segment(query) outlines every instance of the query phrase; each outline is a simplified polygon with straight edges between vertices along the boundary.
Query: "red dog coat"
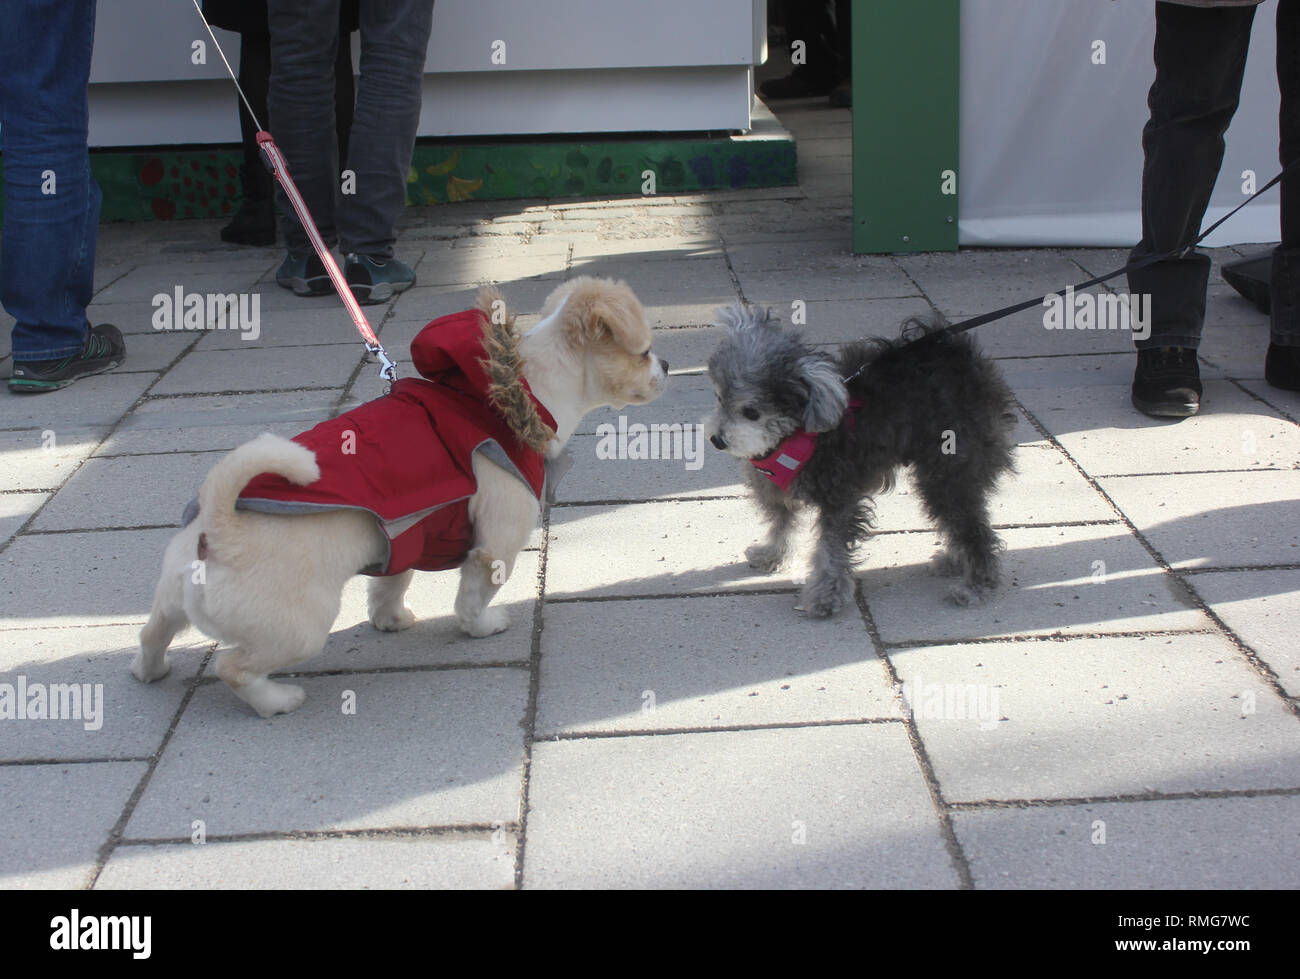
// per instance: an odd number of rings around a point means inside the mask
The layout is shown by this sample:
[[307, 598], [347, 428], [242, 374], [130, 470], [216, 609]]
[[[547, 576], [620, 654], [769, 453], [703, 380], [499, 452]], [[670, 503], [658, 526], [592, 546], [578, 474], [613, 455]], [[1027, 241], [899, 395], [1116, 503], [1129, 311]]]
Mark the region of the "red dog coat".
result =
[[[422, 329], [411, 345], [412, 363], [424, 379], [397, 380], [391, 392], [293, 438], [314, 452], [322, 477], [308, 486], [297, 486], [282, 477], [264, 472], [249, 482], [238, 499], [238, 508], [275, 513], [304, 513], [332, 509], [360, 509], [373, 514], [390, 543], [388, 559], [360, 573], [392, 576], [412, 568], [434, 572], [460, 565], [471, 546], [472, 532], [468, 517], [468, 498], [476, 492], [475, 461], [480, 453], [523, 481], [540, 500], [545, 477], [543, 456], [520, 441], [488, 400], [489, 379], [482, 365], [483, 313], [474, 309], [438, 318]], [[554, 418], [528, 390], [542, 420], [554, 430]]]

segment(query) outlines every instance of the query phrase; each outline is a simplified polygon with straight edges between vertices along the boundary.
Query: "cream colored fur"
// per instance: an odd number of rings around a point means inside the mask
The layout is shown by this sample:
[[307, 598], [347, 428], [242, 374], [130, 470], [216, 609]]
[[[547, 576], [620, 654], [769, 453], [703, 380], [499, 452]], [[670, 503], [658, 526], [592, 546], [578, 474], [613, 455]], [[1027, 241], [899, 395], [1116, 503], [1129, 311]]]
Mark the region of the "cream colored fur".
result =
[[[302, 687], [268, 678], [319, 653], [339, 612], [341, 588], [358, 569], [382, 559], [386, 543], [372, 516], [352, 510], [308, 515], [273, 515], [235, 509], [235, 500], [248, 481], [261, 472], [276, 473], [302, 485], [320, 478], [313, 454], [299, 444], [266, 433], [232, 451], [213, 467], [199, 492], [200, 515], [170, 541], [132, 672], [144, 683], [158, 679], [169, 671], [167, 648], [174, 636], [190, 623], [227, 646], [217, 657], [216, 674], [263, 717], [296, 709], [305, 699]], [[635, 295], [621, 282], [581, 277], [558, 287], [547, 300], [541, 321], [518, 340], [522, 371], [534, 393], [556, 419], [556, 432], [546, 449], [548, 457], [558, 455], [586, 413], [599, 406], [649, 402], [664, 392], [668, 365], [650, 353], [651, 333]], [[469, 502], [473, 546], [463, 565], [454, 611], [461, 629], [480, 638], [502, 631], [509, 625], [503, 609], [489, 607], [539, 518], [539, 502], [521, 481], [482, 457], [475, 460], [477, 491]], [[403, 600], [413, 572], [370, 580], [368, 599], [369, 620], [379, 630], [396, 631], [412, 626], [415, 617]], [[492, 574], [497, 561], [503, 562], [504, 576]]]

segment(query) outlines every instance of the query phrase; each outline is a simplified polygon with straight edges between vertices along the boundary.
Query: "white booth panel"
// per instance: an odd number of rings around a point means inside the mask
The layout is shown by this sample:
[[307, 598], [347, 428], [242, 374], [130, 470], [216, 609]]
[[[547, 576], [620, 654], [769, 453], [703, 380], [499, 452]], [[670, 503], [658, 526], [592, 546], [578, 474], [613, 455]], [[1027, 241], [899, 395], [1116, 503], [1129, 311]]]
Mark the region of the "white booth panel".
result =
[[[660, 131], [747, 130], [750, 126], [753, 63], [765, 55], [766, 0], [546, 0], [437, 0], [426, 66], [420, 136], [439, 136]], [[239, 142], [234, 87], [189, 0], [113, 0], [99, 4], [90, 91], [92, 147]], [[217, 29], [216, 36], [237, 72], [239, 35]], [[206, 42], [204, 64], [192, 63], [196, 41]], [[504, 64], [492, 63], [495, 41], [504, 41]], [[354, 65], [359, 44], [353, 34]]]
[[[1140, 238], [1141, 130], [1148, 117], [1146, 95], [1153, 79], [1154, 3], [1063, 0], [963, 0], [961, 11], [960, 120], [960, 244], [969, 245], [1038, 246], [1049, 245], [1130, 246]], [[1226, 137], [1227, 150], [1206, 220], [1207, 225], [1244, 200], [1242, 171], [1254, 171], [1259, 187], [1279, 171], [1277, 114], [1279, 105], [1274, 58], [1276, 3], [1265, 3], [1257, 11], [1240, 107]], [[1276, 188], [1247, 207], [1206, 241], [1207, 246], [1278, 240], [1279, 232]], [[1105, 41], [1106, 64], [1092, 64], [1093, 41]]]

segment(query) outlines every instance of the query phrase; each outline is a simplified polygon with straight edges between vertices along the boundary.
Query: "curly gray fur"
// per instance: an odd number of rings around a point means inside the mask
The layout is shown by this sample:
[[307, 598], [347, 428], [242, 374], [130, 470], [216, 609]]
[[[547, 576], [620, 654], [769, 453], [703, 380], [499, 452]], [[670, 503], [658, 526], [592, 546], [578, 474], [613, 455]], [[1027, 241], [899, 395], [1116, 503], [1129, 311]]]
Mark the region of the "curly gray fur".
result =
[[[719, 402], [705, 424], [714, 446], [746, 459], [764, 456], [798, 429], [821, 432], [813, 457], [785, 492], [745, 462], [745, 476], [768, 523], [768, 539], [746, 552], [752, 567], [768, 573], [787, 559], [794, 512], [805, 506], [816, 509], [819, 542], [801, 605], [816, 617], [833, 614], [851, 600], [853, 552], [874, 525], [874, 498], [892, 487], [898, 470], [910, 464], [926, 513], [946, 537], [946, 549], [935, 558], [936, 571], [961, 577], [950, 593], [959, 605], [984, 599], [998, 584], [1000, 542], [989, 523], [988, 500], [999, 479], [1013, 470], [1014, 399], [993, 362], [978, 353], [969, 337], [942, 334], [942, 317], [908, 319], [896, 340], [877, 339], [844, 345], [835, 355], [807, 345], [795, 331], [781, 327], [770, 312], [734, 305], [718, 314], [729, 333], [710, 358], [708, 368]], [[849, 397], [862, 400], [851, 425], [840, 423]]]

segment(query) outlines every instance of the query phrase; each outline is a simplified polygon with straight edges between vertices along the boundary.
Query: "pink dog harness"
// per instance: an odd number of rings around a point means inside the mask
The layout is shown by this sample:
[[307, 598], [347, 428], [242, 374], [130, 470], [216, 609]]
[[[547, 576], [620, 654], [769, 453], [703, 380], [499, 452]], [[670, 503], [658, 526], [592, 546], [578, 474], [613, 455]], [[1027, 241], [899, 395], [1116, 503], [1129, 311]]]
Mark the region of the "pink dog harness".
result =
[[[748, 461], [782, 491], [787, 491], [794, 480], [813, 456], [820, 433], [800, 429], [783, 441], [768, 455]], [[849, 401], [848, 407], [840, 423], [847, 424], [851, 431], [855, 427], [854, 413], [863, 403], [862, 399], [854, 398]]]

